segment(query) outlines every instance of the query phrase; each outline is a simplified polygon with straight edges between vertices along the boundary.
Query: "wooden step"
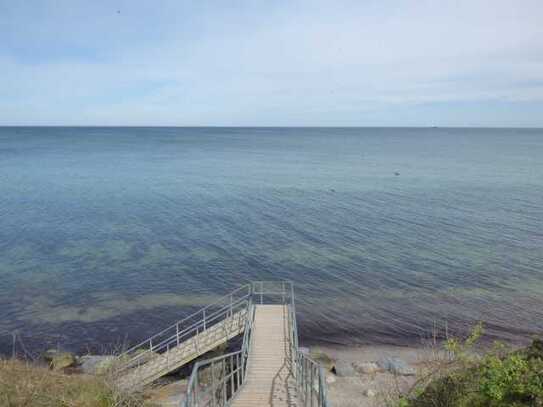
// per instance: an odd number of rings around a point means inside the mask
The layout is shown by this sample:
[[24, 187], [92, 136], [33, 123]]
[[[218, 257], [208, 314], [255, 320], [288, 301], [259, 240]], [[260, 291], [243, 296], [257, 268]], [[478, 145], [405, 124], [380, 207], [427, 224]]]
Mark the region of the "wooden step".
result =
[[289, 363], [290, 346], [287, 319], [287, 308], [283, 305], [256, 305], [251, 348], [248, 361], [246, 384], [235, 397], [231, 405], [235, 407], [263, 407], [267, 406], [282, 407], [293, 407], [297, 405], [296, 398], [295, 382], [288, 369]]

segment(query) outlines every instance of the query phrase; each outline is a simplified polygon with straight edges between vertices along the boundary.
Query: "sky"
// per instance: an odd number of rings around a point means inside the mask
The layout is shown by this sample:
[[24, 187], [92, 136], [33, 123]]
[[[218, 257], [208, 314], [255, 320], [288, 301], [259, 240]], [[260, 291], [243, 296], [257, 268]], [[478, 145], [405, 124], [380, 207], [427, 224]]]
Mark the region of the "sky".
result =
[[375, 1], [297, 1], [119, 0], [67, 1], [0, 0], [0, 125], [301, 126], [452, 126], [543, 127], [543, 0]]

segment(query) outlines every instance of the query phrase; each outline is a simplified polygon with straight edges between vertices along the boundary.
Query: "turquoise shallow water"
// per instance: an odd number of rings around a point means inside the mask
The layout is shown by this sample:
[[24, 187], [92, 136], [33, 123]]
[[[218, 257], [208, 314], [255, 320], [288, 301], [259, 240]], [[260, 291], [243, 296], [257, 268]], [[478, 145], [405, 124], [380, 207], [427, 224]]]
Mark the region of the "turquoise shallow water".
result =
[[0, 128], [0, 351], [10, 352], [13, 331], [18, 332], [29, 353], [56, 344], [76, 350], [125, 340], [136, 341], [246, 281], [260, 279], [290, 279], [295, 282], [302, 335], [307, 340], [348, 343], [409, 342], [426, 335], [435, 325], [459, 332], [479, 320], [484, 320], [490, 337], [518, 340], [543, 330], [543, 130], [476, 129], [160, 128]]

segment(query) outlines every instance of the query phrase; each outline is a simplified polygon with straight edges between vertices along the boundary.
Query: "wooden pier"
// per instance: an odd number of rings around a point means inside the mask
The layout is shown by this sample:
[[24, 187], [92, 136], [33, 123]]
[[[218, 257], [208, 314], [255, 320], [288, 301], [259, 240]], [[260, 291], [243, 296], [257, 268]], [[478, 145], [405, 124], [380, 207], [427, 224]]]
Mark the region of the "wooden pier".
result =
[[150, 384], [160, 377], [177, 370], [196, 358], [237, 336], [243, 334], [241, 350], [211, 359], [195, 362], [188, 384], [186, 398], [181, 407], [328, 407], [324, 370], [307, 355], [299, 351], [293, 284], [286, 281], [274, 282], [254, 282], [241, 287], [221, 299], [147, 339], [119, 356], [112, 372], [114, 382], [124, 390], [136, 391]]
[[248, 359], [247, 378], [245, 385], [233, 400], [232, 407], [272, 406], [277, 407], [284, 407], [297, 406], [296, 383], [291, 369], [292, 357], [288, 331], [287, 308], [283, 305], [256, 305], [252, 344]]

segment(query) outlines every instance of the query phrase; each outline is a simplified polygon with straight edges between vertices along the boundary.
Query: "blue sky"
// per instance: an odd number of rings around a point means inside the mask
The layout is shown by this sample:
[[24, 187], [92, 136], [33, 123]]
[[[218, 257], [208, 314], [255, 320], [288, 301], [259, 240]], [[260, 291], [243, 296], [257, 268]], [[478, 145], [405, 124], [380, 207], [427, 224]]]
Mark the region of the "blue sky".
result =
[[144, 125], [403, 126], [543, 126], [543, 4], [542, 0], [445, 1], [296, 1], [122, 1], [32, 1], [0, 0], [0, 125]]

